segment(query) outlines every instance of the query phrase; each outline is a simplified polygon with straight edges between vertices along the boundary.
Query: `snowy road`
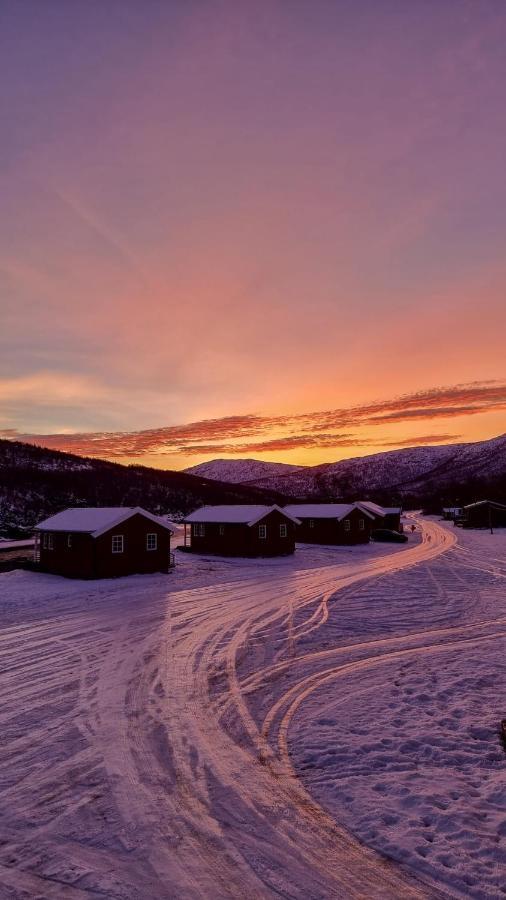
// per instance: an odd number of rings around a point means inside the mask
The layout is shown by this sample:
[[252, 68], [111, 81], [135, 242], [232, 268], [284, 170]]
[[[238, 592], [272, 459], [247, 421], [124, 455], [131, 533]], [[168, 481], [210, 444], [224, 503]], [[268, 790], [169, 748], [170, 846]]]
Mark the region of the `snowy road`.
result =
[[[357, 690], [383, 665], [491, 643], [506, 636], [506, 609], [502, 615], [466, 583], [465, 566], [496, 580], [504, 575], [501, 560], [464, 548], [456, 552], [454, 531], [426, 520], [422, 540], [407, 548], [373, 547], [348, 555], [305, 549], [293, 560], [231, 565], [207, 563], [185, 581], [184, 566], [173, 577], [150, 576], [95, 583], [73, 582], [19, 571], [0, 576], [0, 685], [2, 689], [0, 760], [0, 896], [8, 898], [227, 898], [369, 898], [462, 896], [457, 890], [439, 890], [430, 870], [420, 876], [361, 844], [309, 791], [295, 770], [290, 735], [317, 692], [352, 678]], [[409, 574], [411, 594], [389, 609], [383, 587]], [[454, 597], [442, 587], [437, 568], [444, 559], [461, 587]], [[382, 604], [359, 606], [366, 584], [382, 594]], [[425, 585], [430, 584], [436, 601], [426, 604]]]

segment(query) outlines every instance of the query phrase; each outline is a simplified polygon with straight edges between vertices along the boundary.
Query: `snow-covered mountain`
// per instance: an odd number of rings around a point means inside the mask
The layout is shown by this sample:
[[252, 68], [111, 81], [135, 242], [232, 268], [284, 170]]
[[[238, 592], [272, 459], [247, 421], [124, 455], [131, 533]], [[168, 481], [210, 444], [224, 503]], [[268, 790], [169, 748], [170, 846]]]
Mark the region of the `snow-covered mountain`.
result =
[[251, 460], [216, 460], [193, 467], [186, 471], [210, 478], [275, 490], [290, 497], [337, 499], [345, 497], [371, 495], [387, 495], [400, 497], [421, 497], [439, 491], [463, 492], [463, 496], [473, 496], [473, 492], [485, 483], [495, 483], [506, 478], [506, 434], [496, 438], [481, 442], [407, 448], [310, 467], [302, 467]]
[[254, 482], [267, 478], [283, 476], [308, 468], [282, 463], [273, 463], [249, 458], [234, 460], [218, 458], [214, 460], [196, 465], [185, 470], [186, 473], [202, 477], [236, 484]]

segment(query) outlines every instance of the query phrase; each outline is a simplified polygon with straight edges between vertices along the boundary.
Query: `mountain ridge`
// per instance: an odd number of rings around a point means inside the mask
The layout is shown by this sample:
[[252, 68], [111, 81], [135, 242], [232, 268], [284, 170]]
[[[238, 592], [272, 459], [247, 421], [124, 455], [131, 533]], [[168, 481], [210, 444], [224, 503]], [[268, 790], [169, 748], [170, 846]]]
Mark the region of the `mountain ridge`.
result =
[[[251, 460], [215, 460], [192, 467], [190, 471], [212, 478], [220, 475], [222, 481], [265, 488], [269, 487], [289, 496], [304, 496], [311, 500], [368, 492], [394, 495], [398, 498], [422, 499], [435, 490], [453, 493], [459, 490], [465, 494], [473, 493], [473, 480], [476, 487], [484, 481], [493, 485], [506, 477], [506, 434], [484, 441], [405, 448], [313, 466], [296, 466]], [[246, 476], [255, 463], [260, 463], [263, 474], [252, 479]], [[281, 465], [287, 467], [282, 471], [277, 468]], [[497, 489], [503, 491], [500, 483]]]

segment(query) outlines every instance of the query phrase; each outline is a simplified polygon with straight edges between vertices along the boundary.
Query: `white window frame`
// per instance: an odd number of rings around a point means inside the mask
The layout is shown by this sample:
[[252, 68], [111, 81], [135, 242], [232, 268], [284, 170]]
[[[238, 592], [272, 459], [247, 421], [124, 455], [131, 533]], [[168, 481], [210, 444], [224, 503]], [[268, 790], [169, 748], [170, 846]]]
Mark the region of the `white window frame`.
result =
[[193, 536], [197, 537], [199, 534], [199, 524], [197, 523], [193, 523]]
[[53, 534], [49, 532], [43, 532], [43, 538], [42, 545], [43, 549], [51, 550], [55, 549], [54, 548]]
[[71, 533], [67, 534], [67, 549], [71, 549], [72, 547], [72, 537], [73, 537]]
[[124, 534], [115, 534], [117, 535], [112, 535], [111, 540], [111, 550], [112, 554], [120, 554], [124, 552]]
[[285, 523], [281, 523], [279, 527], [280, 538], [286, 538], [288, 535], [287, 525]]
[[199, 536], [201, 537], [205, 537], [205, 524], [201, 523], [199, 526]]
[[146, 550], [151, 552], [152, 551], [156, 551], [158, 548], [158, 537], [157, 533], [146, 533]]
[[258, 527], [258, 533], [259, 539], [263, 540], [267, 539], [267, 525], [265, 524], [260, 524]]
[[315, 520], [313, 519], [309, 519], [309, 528], [314, 528], [315, 526]]
[[225, 532], [225, 525], [223, 524], [219, 524], [219, 534], [220, 536], [224, 536]]
[[363, 531], [364, 529], [365, 531], [365, 520], [362, 518], [360, 518], [359, 521], [359, 530]]
[[349, 518], [345, 518], [343, 522], [344, 531], [348, 531], [347, 532], [351, 531], [351, 522]]

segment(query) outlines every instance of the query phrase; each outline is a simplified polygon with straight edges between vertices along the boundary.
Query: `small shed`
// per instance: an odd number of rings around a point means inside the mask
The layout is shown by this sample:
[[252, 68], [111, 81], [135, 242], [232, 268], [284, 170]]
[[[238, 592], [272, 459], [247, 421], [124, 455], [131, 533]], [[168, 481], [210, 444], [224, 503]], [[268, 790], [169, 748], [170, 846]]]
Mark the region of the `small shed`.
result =
[[483, 500], [465, 506], [462, 511], [462, 515], [456, 521], [466, 528], [491, 528], [506, 527], [506, 505], [495, 501]]
[[295, 548], [295, 531], [298, 521], [293, 515], [278, 506], [252, 505], [203, 506], [185, 518], [184, 548], [195, 552], [216, 554], [226, 556], [259, 557], [276, 556], [292, 554]]
[[453, 506], [455, 507], [442, 507], [442, 513], [443, 519], [449, 521], [454, 521], [462, 516], [463, 507]]
[[36, 527], [35, 558], [41, 570], [70, 577], [83, 578], [101, 578], [143, 573], [167, 572], [171, 565], [170, 540], [173, 528], [167, 521], [140, 508], [114, 507], [80, 507], [67, 509], [39, 523]]
[[373, 529], [378, 528], [383, 528], [393, 530], [400, 533], [404, 530], [401, 521], [402, 508], [398, 506], [394, 507], [384, 507], [371, 501], [361, 501], [356, 504], [370, 513], [374, 519]]
[[368, 511], [361, 508], [358, 504], [316, 503], [314, 504], [295, 504], [287, 506], [285, 510], [298, 519], [300, 523], [296, 528], [296, 540], [300, 542], [334, 545], [349, 545], [369, 542], [371, 528], [375, 517]]

